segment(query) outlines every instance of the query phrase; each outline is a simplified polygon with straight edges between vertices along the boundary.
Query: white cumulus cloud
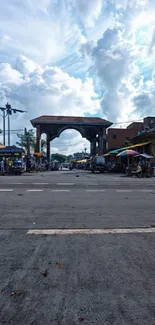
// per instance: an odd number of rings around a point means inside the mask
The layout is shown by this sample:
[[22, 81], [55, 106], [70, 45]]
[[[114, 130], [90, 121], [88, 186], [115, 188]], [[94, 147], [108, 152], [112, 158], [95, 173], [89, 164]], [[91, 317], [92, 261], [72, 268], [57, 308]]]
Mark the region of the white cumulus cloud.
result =
[[0, 97], [4, 106], [6, 98], [11, 103], [14, 108], [26, 110], [28, 112], [23, 115], [12, 115], [12, 129], [18, 128], [19, 125], [31, 127], [30, 123], [28, 121], [40, 115], [56, 115], [83, 116], [88, 113], [93, 115], [100, 110], [100, 101], [94, 89], [92, 78], [86, 78], [83, 82], [80, 78], [76, 78], [64, 72], [59, 67], [49, 66], [41, 67], [25, 57], [21, 57], [16, 60], [13, 68], [10, 64], [4, 63], [0, 64], [0, 76], [1, 88]]
[[100, 0], [91, 0], [87, 1], [83, 0], [73, 0], [73, 4], [76, 3], [76, 7], [78, 11], [78, 13], [80, 17], [84, 24], [90, 27], [94, 26], [95, 22], [101, 13], [101, 10], [104, 3], [104, 1]]
[[13, 128], [28, 126], [31, 118], [45, 114], [72, 115], [97, 115], [114, 121], [131, 119], [132, 116], [142, 117], [148, 114], [155, 114], [154, 102], [155, 96], [154, 82], [155, 68], [155, 19], [154, 14], [155, 4], [154, 0], [92, 0], [88, 1], [82, 0], [5, 0], [0, 6], [0, 105], [4, 105], [8, 100], [14, 107], [26, 110], [28, 114], [12, 116], [11, 121]]

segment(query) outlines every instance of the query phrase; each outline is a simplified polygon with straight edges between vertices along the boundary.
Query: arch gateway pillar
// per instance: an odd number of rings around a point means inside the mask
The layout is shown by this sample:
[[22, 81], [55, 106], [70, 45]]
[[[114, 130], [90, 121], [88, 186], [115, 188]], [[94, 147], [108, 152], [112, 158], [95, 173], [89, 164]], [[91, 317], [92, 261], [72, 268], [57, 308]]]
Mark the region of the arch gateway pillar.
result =
[[40, 154], [41, 150], [41, 134], [40, 125], [38, 125], [40, 124], [36, 125], [36, 152], [39, 152]]
[[50, 165], [51, 156], [50, 158], [50, 134], [47, 134], [46, 142], [46, 146], [47, 160]]
[[97, 154], [96, 141], [96, 137], [94, 140], [93, 138], [90, 142], [90, 152], [91, 156], [93, 156]]
[[[106, 129], [112, 125], [112, 123], [106, 120], [101, 118], [91, 117], [84, 117], [62, 116], [48, 116], [44, 115], [39, 117], [32, 120], [31, 121], [32, 126], [36, 128], [36, 140], [37, 144], [36, 148], [37, 152], [41, 152], [41, 134], [44, 133], [47, 135], [47, 158], [50, 163], [50, 142], [61, 134], [64, 130], [69, 129], [74, 129], [80, 132], [83, 137], [90, 141], [90, 154], [95, 155], [97, 154], [102, 155], [106, 150]], [[98, 147], [96, 146], [98, 142]]]

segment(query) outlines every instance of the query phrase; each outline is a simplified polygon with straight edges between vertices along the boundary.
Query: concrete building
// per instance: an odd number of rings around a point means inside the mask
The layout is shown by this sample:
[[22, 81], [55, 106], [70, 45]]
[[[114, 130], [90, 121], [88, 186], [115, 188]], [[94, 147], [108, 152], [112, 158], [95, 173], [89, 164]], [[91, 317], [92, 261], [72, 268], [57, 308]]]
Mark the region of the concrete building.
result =
[[131, 139], [138, 135], [138, 133], [142, 131], [144, 126], [144, 123], [142, 122], [133, 122], [126, 128], [110, 128], [109, 127], [107, 136], [108, 140], [108, 150], [111, 150], [119, 148], [124, 146], [125, 141], [131, 141]]
[[141, 151], [139, 150], [137, 151], [144, 152], [149, 154], [153, 154], [151, 155], [155, 156], [155, 117], [147, 117], [145, 118], [144, 119], [144, 125], [143, 130], [141, 130], [134, 138], [133, 136], [132, 143], [135, 145], [139, 143], [144, 143], [144, 145], [145, 146], [141, 147]]
[[147, 117], [145, 118], [144, 119], [144, 129], [145, 131], [149, 130], [153, 130], [154, 132], [155, 128], [155, 117]]

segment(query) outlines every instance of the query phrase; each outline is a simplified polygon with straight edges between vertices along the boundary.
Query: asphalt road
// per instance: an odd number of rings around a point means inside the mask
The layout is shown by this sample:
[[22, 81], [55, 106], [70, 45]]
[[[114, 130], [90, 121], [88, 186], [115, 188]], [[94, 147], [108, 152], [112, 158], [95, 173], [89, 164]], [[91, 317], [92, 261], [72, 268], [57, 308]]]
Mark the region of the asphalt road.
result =
[[148, 179], [128, 178], [117, 175], [101, 174], [92, 174], [88, 172], [49, 172], [19, 176], [0, 176], [0, 268], [1, 272], [0, 291], [0, 324], [17, 325], [73, 325], [77, 324], [120, 325], [130, 324], [141, 325], [151, 325], [155, 324], [155, 201], [155, 178]]

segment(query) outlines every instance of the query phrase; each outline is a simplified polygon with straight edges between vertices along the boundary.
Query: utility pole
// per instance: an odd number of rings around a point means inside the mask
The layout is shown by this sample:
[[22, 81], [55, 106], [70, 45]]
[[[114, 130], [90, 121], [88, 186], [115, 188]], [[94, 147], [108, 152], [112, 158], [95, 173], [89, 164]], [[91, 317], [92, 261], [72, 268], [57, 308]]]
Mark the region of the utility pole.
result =
[[10, 115], [12, 115], [12, 111], [14, 113], [18, 112], [22, 113], [26, 112], [26, 111], [15, 109], [14, 110], [8, 102], [5, 107], [0, 107], [0, 109], [3, 113], [3, 145], [5, 145], [5, 119], [8, 115], [8, 146], [10, 146]]
[[30, 132], [26, 130], [28, 129], [24, 128], [24, 132], [26, 143], [27, 154], [26, 157], [26, 170], [29, 171], [30, 171]]
[[24, 131], [26, 137], [27, 147], [27, 153], [29, 157], [30, 154], [30, 135], [29, 131], [27, 131], [26, 127]]
[[5, 114], [5, 110], [3, 110], [3, 144], [5, 147], [5, 116], [6, 118]]
[[5, 147], [5, 125], [6, 111], [5, 113], [6, 109], [5, 107], [0, 107], [0, 109], [3, 113], [3, 144]]
[[10, 115], [12, 114], [11, 105], [7, 103], [6, 106], [6, 110], [8, 118], [8, 146], [10, 146]]
[[10, 115], [8, 113], [8, 146], [10, 146]]

